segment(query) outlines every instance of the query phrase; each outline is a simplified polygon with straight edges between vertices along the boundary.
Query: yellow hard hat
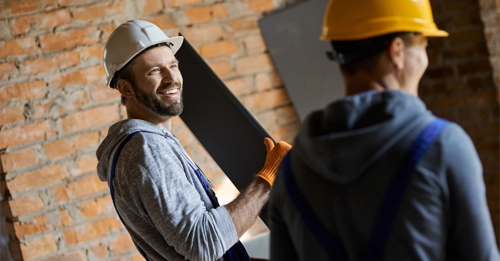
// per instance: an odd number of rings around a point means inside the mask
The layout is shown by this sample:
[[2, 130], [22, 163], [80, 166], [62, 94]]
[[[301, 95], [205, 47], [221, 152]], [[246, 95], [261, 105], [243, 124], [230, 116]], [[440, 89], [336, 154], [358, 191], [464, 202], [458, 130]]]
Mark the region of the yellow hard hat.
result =
[[322, 31], [321, 40], [332, 40], [336, 41], [355, 40], [365, 39], [397, 32], [418, 32], [428, 37], [443, 37], [448, 36], [447, 32], [438, 29], [434, 21], [429, 0], [330, 0], [325, 13]]

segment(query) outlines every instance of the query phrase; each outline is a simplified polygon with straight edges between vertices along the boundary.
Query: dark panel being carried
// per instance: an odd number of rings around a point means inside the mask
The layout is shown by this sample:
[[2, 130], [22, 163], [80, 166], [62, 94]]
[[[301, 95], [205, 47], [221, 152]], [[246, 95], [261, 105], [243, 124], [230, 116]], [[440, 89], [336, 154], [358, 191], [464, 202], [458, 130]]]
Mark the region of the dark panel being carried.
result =
[[264, 165], [266, 154], [265, 146], [263, 141], [265, 137], [271, 137], [219, 78], [190, 44], [186, 38], [175, 57], [180, 61], [180, 69], [184, 80], [183, 91], [184, 110], [180, 117], [186, 124], [207, 151], [236, 187], [240, 191], [249, 184], [255, 175]]
[[330, 42], [319, 40], [324, 14], [328, 0], [309, 0], [263, 18], [259, 20], [259, 26], [269, 51], [297, 112], [302, 121], [311, 111], [324, 108], [329, 102], [344, 97], [344, 85], [338, 64], [328, 59], [326, 55], [326, 51], [332, 51]]

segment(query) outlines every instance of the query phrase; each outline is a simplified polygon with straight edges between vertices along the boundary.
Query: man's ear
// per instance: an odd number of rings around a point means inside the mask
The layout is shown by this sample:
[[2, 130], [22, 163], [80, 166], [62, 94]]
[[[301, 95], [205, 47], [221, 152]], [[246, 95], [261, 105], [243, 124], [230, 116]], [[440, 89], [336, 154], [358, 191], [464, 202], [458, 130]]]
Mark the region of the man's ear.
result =
[[121, 95], [127, 98], [130, 98], [135, 96], [132, 86], [129, 82], [123, 79], [119, 79], [116, 84], [116, 89], [119, 91]]
[[405, 45], [403, 40], [399, 37], [395, 37], [390, 43], [388, 48], [391, 62], [397, 68], [395, 69], [402, 70], [404, 67], [404, 55]]

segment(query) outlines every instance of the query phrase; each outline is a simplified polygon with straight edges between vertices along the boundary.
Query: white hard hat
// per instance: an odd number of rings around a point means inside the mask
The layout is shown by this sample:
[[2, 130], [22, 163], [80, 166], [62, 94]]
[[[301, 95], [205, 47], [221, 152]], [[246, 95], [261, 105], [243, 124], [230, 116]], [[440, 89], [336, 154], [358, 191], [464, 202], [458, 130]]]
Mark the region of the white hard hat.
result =
[[181, 46], [184, 38], [180, 36], [170, 38], [157, 26], [149, 22], [141, 20], [132, 20], [122, 24], [114, 30], [107, 40], [104, 50], [104, 65], [106, 73], [108, 87], [115, 88], [111, 84], [116, 72], [121, 69], [143, 50], [149, 47], [157, 44], [166, 43], [171, 49], [174, 54], [176, 53]]

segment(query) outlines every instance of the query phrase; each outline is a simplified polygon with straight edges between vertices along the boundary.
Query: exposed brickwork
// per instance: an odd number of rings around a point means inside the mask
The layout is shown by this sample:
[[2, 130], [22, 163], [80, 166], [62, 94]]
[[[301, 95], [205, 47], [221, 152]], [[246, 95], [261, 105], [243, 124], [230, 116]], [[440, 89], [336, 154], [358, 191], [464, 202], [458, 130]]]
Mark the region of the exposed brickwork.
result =
[[487, 192], [487, 197], [493, 224], [496, 230], [497, 242], [500, 235], [500, 199], [499, 194], [500, 186], [499, 143], [500, 133], [498, 88], [500, 87], [500, 65], [497, 60], [500, 54], [498, 46], [499, 34], [497, 33], [500, 23], [498, 13], [500, 9], [499, 2], [494, 0], [465, 0], [460, 2], [445, 0], [431, 0], [437, 26], [450, 33], [449, 37], [440, 39], [434, 38], [430, 40], [428, 50], [430, 65], [421, 83], [420, 94], [429, 108], [437, 115], [455, 122], [462, 126], [471, 137], [476, 147], [483, 166]]
[[[74, 260], [78, 261], [105, 260], [142, 261], [114, 210], [107, 184], [98, 179], [95, 169], [97, 163], [95, 152], [111, 124], [125, 117], [124, 108], [120, 105], [118, 92], [105, 87], [105, 74], [102, 62], [104, 43], [116, 26], [130, 19], [143, 19], [155, 23], [171, 36], [181, 32], [242, 101], [275, 139], [291, 142], [299, 127], [298, 118], [268, 54], [257, 23], [265, 12], [283, 8], [289, 0], [216, 1], [208, 0], [2, 0], [0, 4], [0, 195], [3, 216], [12, 229], [0, 231], [8, 239], [13, 260], [39, 261], [58, 260]], [[221, 199], [226, 203], [236, 196], [237, 191], [220, 169], [180, 119], [175, 118], [172, 131], [178, 136], [188, 152], [212, 181]], [[245, 236], [249, 237], [265, 229], [260, 221]], [[181, 62], [181, 66], [190, 66]]]

